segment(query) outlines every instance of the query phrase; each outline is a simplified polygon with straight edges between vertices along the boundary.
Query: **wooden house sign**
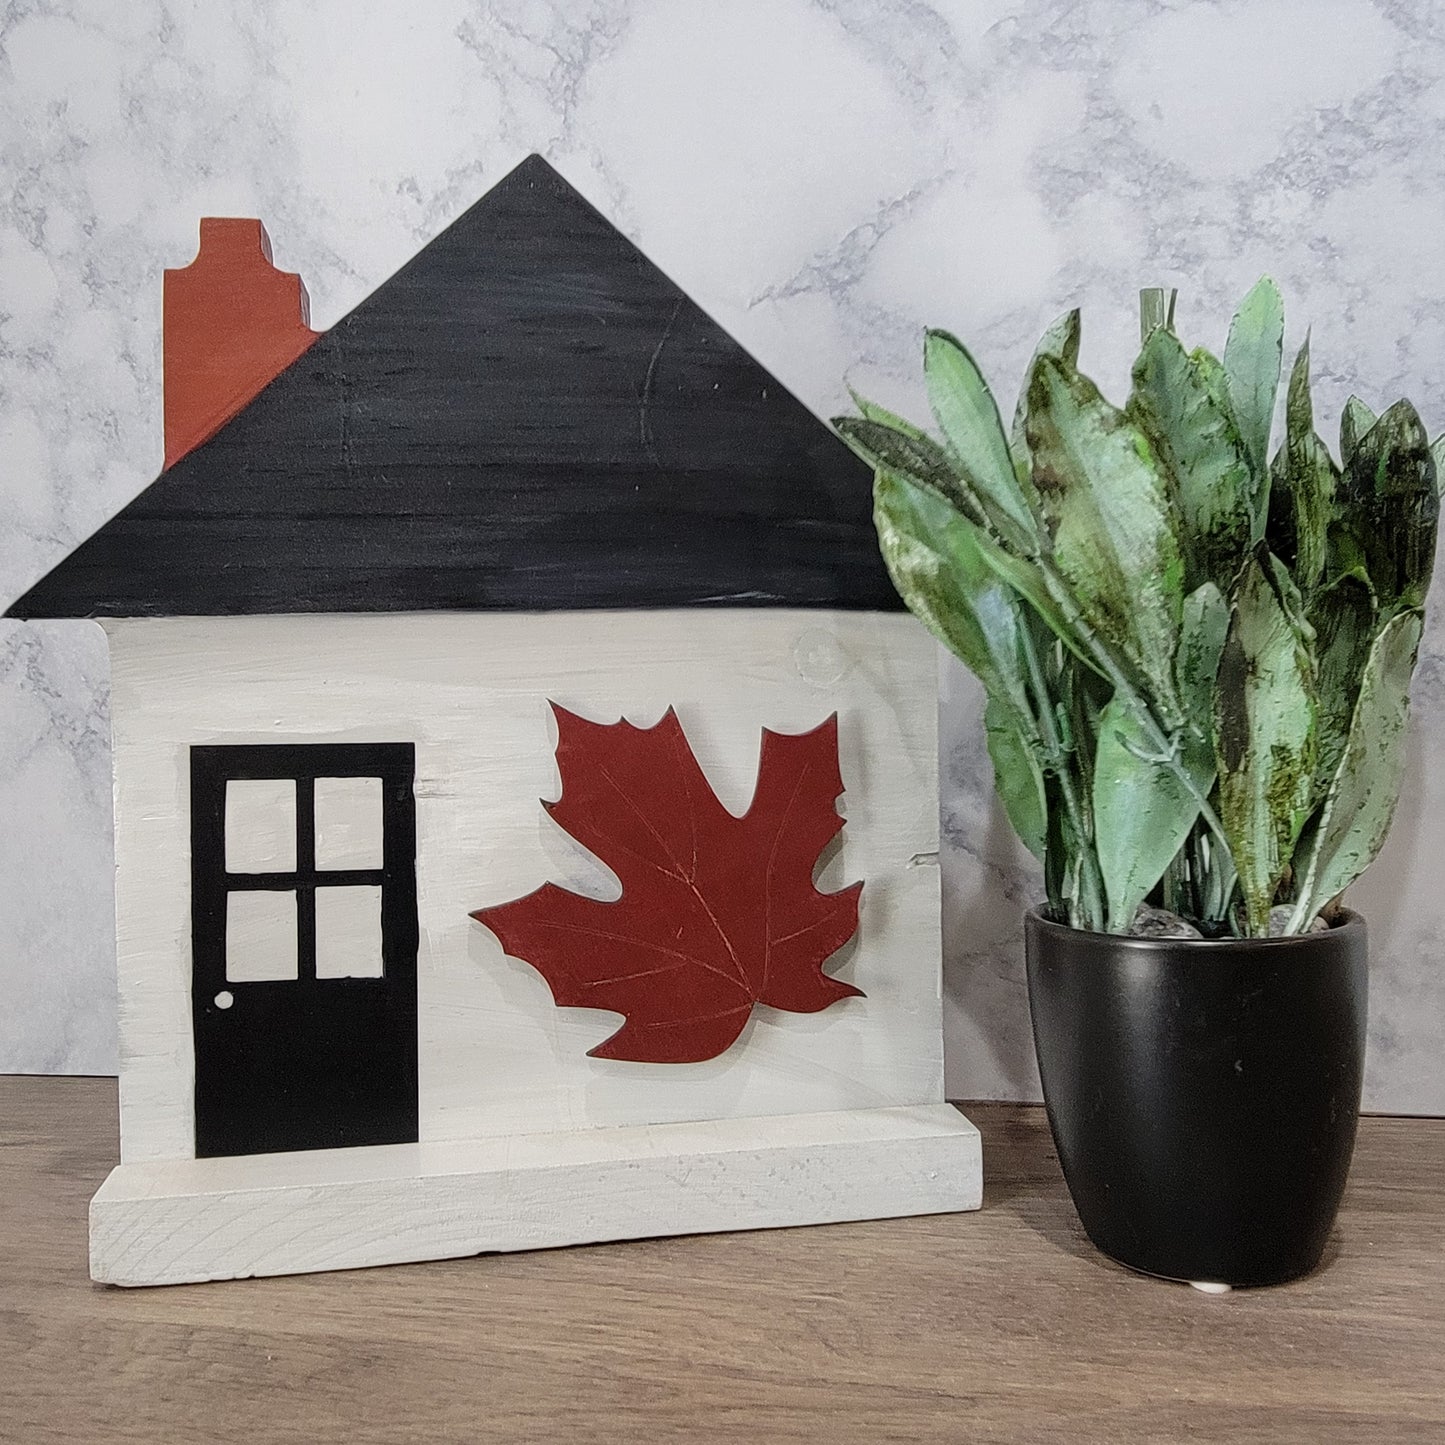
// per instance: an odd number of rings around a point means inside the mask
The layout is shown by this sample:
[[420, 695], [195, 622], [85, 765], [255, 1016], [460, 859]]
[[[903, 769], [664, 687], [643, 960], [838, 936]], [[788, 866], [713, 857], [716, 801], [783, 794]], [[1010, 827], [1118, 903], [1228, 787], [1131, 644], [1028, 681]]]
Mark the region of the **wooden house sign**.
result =
[[259, 222], [204, 220], [198, 260], [166, 277], [166, 470], [10, 609], [11, 617], [99, 619], [112, 653], [122, 1160], [91, 1204], [91, 1261], [96, 1280], [149, 1284], [323, 1269], [650, 1235], [798, 1224], [977, 1207], [982, 1182], [977, 1132], [942, 1099], [934, 646], [899, 606], [875, 550], [868, 473], [815, 418], [549, 167], [532, 156], [328, 332], [311, 331], [299, 279], [274, 270]]

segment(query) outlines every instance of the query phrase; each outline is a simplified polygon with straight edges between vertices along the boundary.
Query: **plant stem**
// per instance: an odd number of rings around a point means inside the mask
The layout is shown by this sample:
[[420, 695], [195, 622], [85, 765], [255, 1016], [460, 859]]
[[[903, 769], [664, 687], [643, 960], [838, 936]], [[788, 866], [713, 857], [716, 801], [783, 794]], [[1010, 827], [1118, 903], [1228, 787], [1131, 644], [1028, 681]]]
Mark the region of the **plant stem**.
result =
[[1190, 916], [1190, 906], [1186, 899], [1186, 890], [1189, 886], [1190, 858], [1182, 846], [1168, 864], [1162, 878], [1162, 904], [1165, 909], [1183, 917]]
[[1021, 644], [1035, 707], [1036, 719], [1048, 756], [1046, 765], [1058, 782], [1065, 809], [1076, 837], [1080, 840], [1079, 879], [1081, 902], [1087, 927], [1098, 931], [1106, 921], [1103, 916], [1103, 888], [1094, 846], [1091, 821], [1087, 826], [1074, 781], [1070, 750], [1065, 747], [1051, 703], [1051, 690], [1044, 675], [1032, 629], [1024, 626], [1020, 631]]
[[1231, 855], [1225, 853], [1216, 858], [1212, 839], [1201, 834], [1199, 845], [1201, 849], [1209, 847], [1209, 861], [1206, 875], [1207, 887], [1203, 900], [1203, 910], [1201, 917], [1211, 922], [1228, 923], [1229, 909], [1237, 881], [1237, 875]]
[[1315, 889], [1315, 876], [1318, 853], [1311, 857], [1305, 876], [1296, 886], [1297, 897], [1286, 928], [1286, 933], [1291, 935], [1303, 932], [1317, 910], [1310, 907]]

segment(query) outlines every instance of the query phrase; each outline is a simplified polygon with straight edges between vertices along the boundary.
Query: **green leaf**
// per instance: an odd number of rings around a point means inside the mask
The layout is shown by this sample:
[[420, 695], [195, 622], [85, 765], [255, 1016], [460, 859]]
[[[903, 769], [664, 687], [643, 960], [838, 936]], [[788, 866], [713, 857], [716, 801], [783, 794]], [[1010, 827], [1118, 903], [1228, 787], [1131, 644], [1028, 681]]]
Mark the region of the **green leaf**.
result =
[[1028, 439], [1041, 506], [1051, 534], [1053, 563], [1070, 587], [1084, 621], [1146, 689], [1163, 716], [1172, 723], [1179, 716], [1172, 669], [1178, 643], [1183, 592], [1183, 565], [1174, 531], [1166, 482], [1146, 437], [1127, 417], [1102, 399], [1095, 385], [1063, 357], [1040, 356], [1029, 386]]
[[[981, 515], [970, 515], [966, 518], [974, 524], [969, 543], [981, 560], [994, 572], [998, 579], [1023, 597], [1052, 633], [1083, 662], [1098, 673], [1099, 668], [1067, 614], [1053, 595], [1043, 574], [1035, 563], [1006, 551], [987, 535]], [[881, 467], [876, 474], [879, 481], [885, 478], [894, 483], [904, 483], [930, 493], [954, 505], [935, 488], [897, 470]], [[927, 540], [921, 533], [928, 523], [916, 516], [910, 524], [918, 544], [927, 547]], [[909, 599], [895, 575], [894, 582], [905, 601]], [[875, 482], [875, 523], [878, 519], [877, 506], [879, 491]], [[887, 494], [891, 499], [897, 495], [891, 487]], [[951, 646], [947, 639], [939, 636], [946, 646]], [[938, 629], [928, 623], [938, 636]]]
[[[1055, 712], [1070, 778], [1089, 827], [1089, 848], [1093, 850], [1092, 794], [1094, 769], [1098, 748], [1099, 729], [1104, 711], [1113, 696], [1113, 687], [1067, 654], [1062, 660], [1054, 690], [1057, 700]], [[1105, 928], [1106, 918], [1101, 880], [1094, 927]]]
[[1374, 591], [1369, 575], [1362, 540], [1356, 536], [1354, 528], [1338, 515], [1330, 522], [1327, 533], [1326, 562], [1319, 589], [1311, 594], [1312, 599], [1318, 597], [1320, 589], [1327, 590], [1341, 580], [1350, 577], [1364, 585], [1373, 597]]
[[1340, 522], [1358, 546], [1383, 615], [1422, 605], [1432, 574], [1440, 507], [1435, 464], [1423, 425], [1410, 402], [1401, 401], [1390, 407], [1356, 443], [1337, 495]]
[[1027, 424], [1029, 379], [1033, 376], [1040, 358], [1047, 355], [1059, 358], [1071, 369], [1077, 369], [1081, 338], [1081, 321], [1079, 309], [1075, 308], [1056, 319], [1040, 339], [1027, 370], [1025, 382], [1017, 401], [1011, 432], [1011, 452], [1017, 469], [1028, 476], [1031, 467], [1026, 434]]
[[978, 526], [962, 516], [934, 493], [883, 470], [876, 475], [874, 514], [883, 557], [899, 595], [930, 632], [974, 672], [990, 695], [1009, 711], [1031, 745], [1038, 743], [1020, 648], [1024, 619], [1020, 614], [1021, 600], [984, 559], [984, 552], [994, 546]]
[[1308, 593], [1323, 580], [1339, 475], [1326, 446], [1314, 432], [1309, 374], [1309, 342], [1307, 338], [1299, 352], [1290, 377], [1286, 409], [1286, 438], [1272, 465], [1267, 536], [1271, 550], [1289, 566], [1300, 589]]
[[1185, 587], [1193, 588], [1210, 579], [1228, 588], [1254, 538], [1257, 513], [1257, 481], [1248, 450], [1231, 411], [1223, 369], [1215, 358], [1201, 350], [1188, 355], [1173, 332], [1158, 328], [1149, 335], [1134, 366], [1128, 414], [1145, 431], [1174, 484], [1179, 514], [1179, 537], [1186, 564]]
[[[1045, 850], [1050, 812], [1045, 766], [1048, 761], [1031, 700], [1023, 645], [1026, 630], [1035, 625], [1025, 603], [1004, 579], [998, 562], [1015, 563], [986, 534], [934, 494], [884, 471], [875, 479], [875, 517], [882, 553], [899, 594], [924, 625], [977, 675], [987, 691], [986, 725], [997, 790], [1013, 825], [1027, 848], [1039, 855]], [[1055, 875], [1070, 860], [1077, 873], [1082, 850], [1090, 845], [1068, 827], [1068, 859], [1051, 859], [1050, 901], [1058, 905], [1064, 895], [1054, 890]], [[1070, 917], [1091, 917], [1076, 897], [1070, 909]]]
[[1151, 751], [1133, 710], [1116, 698], [1109, 703], [1101, 717], [1093, 779], [1093, 807], [1096, 850], [1108, 900], [1108, 930], [1126, 933], [1140, 903], [1155, 885], [1185, 841], [1201, 809], [1176, 772]]
[[1301, 850], [1300, 882], [1290, 932], [1302, 932], [1322, 907], [1354, 881], [1377, 856], [1392, 822], [1405, 764], [1410, 682], [1417, 656], [1423, 621], [1423, 612], [1414, 609], [1393, 616], [1375, 639], [1365, 667], [1347, 741], [1317, 821]]
[[1242, 301], [1230, 325], [1223, 362], [1232, 411], [1252, 465], [1256, 482], [1254, 496], [1261, 502], [1265, 501], [1268, 479], [1269, 442], [1282, 366], [1284, 320], [1282, 298], [1272, 279], [1263, 276]]
[[1441, 434], [1431, 445], [1431, 455], [1436, 467], [1436, 478], [1437, 494], [1445, 491], [1445, 434]]
[[[833, 418], [832, 425], [851, 450], [877, 472], [885, 471], [933, 493], [975, 523], [982, 524], [984, 520], [976, 502], [960, 485], [947, 456], [938, 443], [905, 421], [902, 431], [892, 424], [866, 416], [861, 418], [845, 417]], [[876, 413], [882, 409], [869, 407]]]
[[1047, 829], [1044, 777], [1035, 748], [1020, 728], [1012, 710], [995, 698], [989, 696], [984, 713], [988, 752], [993, 764], [996, 789], [1011, 824], [1022, 842], [1035, 857], [1043, 860]]
[[1217, 585], [1207, 581], [1186, 597], [1183, 607], [1180, 644], [1175, 664], [1177, 684], [1185, 720], [1182, 737], [1183, 760], [1200, 793], [1208, 795], [1216, 774], [1212, 720], [1213, 700], [1220, 658], [1230, 623], [1230, 609]]
[[1045, 575], [1035, 563], [1011, 554], [998, 545], [989, 544], [980, 548], [984, 561], [1016, 592], [1027, 601], [1050, 632], [1085, 666], [1102, 678], [1105, 674], [1086, 646], [1086, 642], [1073, 620], [1075, 604], [1071, 595], [1066, 599], [1071, 610], [1067, 610], [1051, 589]]
[[1376, 414], [1359, 398], [1353, 395], [1347, 400], [1341, 415], [1340, 440], [1341, 463], [1348, 466], [1360, 440], [1377, 421]]
[[956, 470], [962, 473], [994, 529], [1007, 546], [1025, 557], [1037, 555], [1040, 545], [1039, 525], [1026, 486], [1016, 471], [997, 405], [973, 358], [956, 338], [940, 330], [926, 332], [924, 366], [930, 404], [943, 436], [946, 451]]
[[1150, 287], [1141, 289], [1139, 295], [1141, 340], [1146, 340], [1155, 329], [1164, 329], [1172, 332], [1174, 328], [1177, 297], [1177, 288]]
[[878, 423], [892, 430], [918, 441], [929, 441], [926, 431], [913, 423], [877, 403], [871, 401], [849, 386], [849, 394], [860, 414], [866, 420]]
[[1313, 597], [1308, 613], [1316, 635], [1316, 684], [1318, 699], [1318, 734], [1315, 799], [1320, 800], [1333, 777], [1346, 744], [1363, 671], [1376, 631], [1377, 610], [1371, 588], [1356, 576], [1345, 575]]
[[1285, 594], [1290, 584], [1278, 566], [1266, 571], [1258, 558], [1251, 558], [1240, 578], [1216, 680], [1214, 714], [1220, 818], [1237, 868], [1249, 936], [1267, 936], [1269, 908], [1290, 861], [1312, 800], [1316, 742], [1316, 697], [1308, 646], [1296, 620], [1299, 599]]

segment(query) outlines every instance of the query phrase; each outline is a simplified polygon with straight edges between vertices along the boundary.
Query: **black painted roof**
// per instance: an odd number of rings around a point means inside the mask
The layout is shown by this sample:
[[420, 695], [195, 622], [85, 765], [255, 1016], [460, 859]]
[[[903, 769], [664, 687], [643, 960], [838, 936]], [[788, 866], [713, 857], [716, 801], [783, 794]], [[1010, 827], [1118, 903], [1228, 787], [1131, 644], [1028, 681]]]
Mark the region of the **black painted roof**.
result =
[[531, 156], [313, 346], [208, 441], [185, 456], [11, 607], [8, 616], [34, 617], [758, 605], [892, 610], [900, 606], [877, 553], [867, 467], [547, 164]]

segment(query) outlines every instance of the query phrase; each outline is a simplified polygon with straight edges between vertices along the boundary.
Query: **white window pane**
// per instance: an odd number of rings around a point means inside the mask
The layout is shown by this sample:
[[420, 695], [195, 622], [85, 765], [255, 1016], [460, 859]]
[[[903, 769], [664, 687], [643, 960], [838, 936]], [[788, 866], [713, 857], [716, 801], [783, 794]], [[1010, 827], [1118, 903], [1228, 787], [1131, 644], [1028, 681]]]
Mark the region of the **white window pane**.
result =
[[290, 779], [232, 780], [226, 783], [225, 846], [227, 871], [240, 873], [269, 872], [294, 872], [296, 868], [296, 783]]
[[381, 868], [383, 864], [382, 782], [376, 777], [347, 777], [343, 778], [317, 778], [315, 782], [315, 830], [316, 868], [324, 869]]
[[297, 905], [295, 892], [255, 891], [231, 891], [227, 896], [226, 941], [226, 980], [231, 983], [294, 980], [298, 977], [297, 939]]
[[381, 927], [381, 887], [373, 885], [316, 888], [316, 973], [318, 978], [381, 977], [383, 973]]

